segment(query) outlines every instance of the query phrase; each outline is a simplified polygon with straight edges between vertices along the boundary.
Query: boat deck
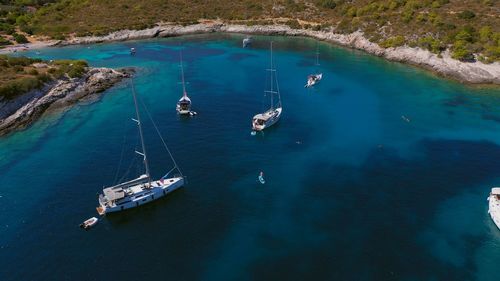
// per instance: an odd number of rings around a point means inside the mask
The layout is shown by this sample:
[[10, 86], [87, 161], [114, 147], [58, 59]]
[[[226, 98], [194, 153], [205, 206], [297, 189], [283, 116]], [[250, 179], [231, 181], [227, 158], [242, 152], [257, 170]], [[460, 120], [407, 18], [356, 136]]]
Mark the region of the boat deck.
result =
[[492, 194], [491, 194], [489, 198], [489, 213], [492, 219], [498, 228], [500, 229], [500, 195]]

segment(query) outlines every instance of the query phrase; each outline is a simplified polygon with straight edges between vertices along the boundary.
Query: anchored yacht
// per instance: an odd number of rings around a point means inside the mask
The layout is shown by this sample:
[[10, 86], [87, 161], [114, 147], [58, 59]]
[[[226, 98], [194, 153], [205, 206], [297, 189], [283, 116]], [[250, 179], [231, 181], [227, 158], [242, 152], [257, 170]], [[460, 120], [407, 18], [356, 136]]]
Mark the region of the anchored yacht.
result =
[[[136, 119], [131, 119], [137, 123], [142, 147], [142, 152], [134, 151], [138, 154], [143, 157], [143, 162], [145, 169], [145, 173], [132, 180], [109, 187], [103, 189], [103, 193], [99, 195], [99, 205], [96, 209], [99, 214], [103, 215], [108, 213], [122, 211], [127, 209], [134, 208], [158, 199], [170, 193], [184, 185], [184, 178], [173, 157], [160, 134], [157, 126], [153, 123], [156, 130], [175, 166], [164, 176], [158, 180], [152, 180], [150, 174], [147, 155], [143, 135], [141, 122], [135, 90], [132, 83], [132, 90], [136, 114]], [[176, 170], [179, 173], [177, 175], [171, 176], [169, 175]]]
[[[273, 47], [271, 42], [270, 52], [271, 52], [271, 68], [266, 70], [270, 72], [270, 90], [266, 90], [265, 93], [270, 95], [270, 108], [264, 112], [258, 114], [253, 117], [252, 122], [252, 129], [255, 131], [261, 131], [273, 125], [278, 122], [281, 116], [282, 112], [282, 107], [280, 94], [278, 82], [276, 75], [276, 69], [274, 69], [273, 60]], [[278, 102], [274, 105], [274, 96], [277, 96]], [[274, 88], [274, 83], [276, 83], [276, 91]]]
[[492, 219], [498, 228], [500, 229], [500, 187], [493, 187], [488, 198], [489, 204], [489, 209], [488, 211]]
[[[313, 74], [311, 74], [308, 76], [306, 85], [303, 87], [307, 88], [311, 87], [315, 85], [321, 81], [322, 77], [323, 74], [318, 71], [320, 70], [317, 70], [317, 73]], [[316, 57], [316, 61], [315, 65], [318, 69], [319, 67], [319, 46], [317, 46]]]
[[187, 94], [184, 75], [182, 57], [182, 53], [181, 51], [180, 58], [180, 63], [181, 71], [183, 95], [179, 101], [177, 103], [176, 109], [178, 113], [183, 115], [186, 114], [191, 114], [191, 100], [187, 95]]
[[245, 48], [249, 46], [253, 43], [253, 41], [252, 37], [248, 36], [247, 37], [243, 39], [242, 44], [243, 44], [243, 48]]

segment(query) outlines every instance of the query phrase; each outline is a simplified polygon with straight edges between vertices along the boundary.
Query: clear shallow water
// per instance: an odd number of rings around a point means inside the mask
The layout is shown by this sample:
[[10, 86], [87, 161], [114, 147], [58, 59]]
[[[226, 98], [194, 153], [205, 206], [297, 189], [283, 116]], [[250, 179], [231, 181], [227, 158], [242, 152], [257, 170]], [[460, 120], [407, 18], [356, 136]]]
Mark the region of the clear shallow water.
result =
[[[0, 280], [100, 280], [112, 278], [130, 280], [159, 278], [169, 280], [495, 280], [500, 259], [500, 232], [488, 218], [486, 198], [491, 186], [500, 183], [500, 90], [472, 88], [439, 78], [418, 69], [390, 62], [355, 51], [343, 49], [320, 43], [321, 61], [324, 79], [314, 90], [303, 89], [307, 74], [313, 70], [315, 41], [301, 38], [258, 37], [253, 49], [240, 49], [242, 36], [204, 35], [199, 36], [41, 50], [43, 59], [76, 58], [87, 59], [91, 65], [112, 67], [135, 66], [140, 69], [134, 80], [138, 94], [154, 117], [189, 182], [186, 187], [165, 199], [132, 211], [105, 218], [90, 232], [81, 231], [77, 225], [95, 213], [96, 193], [126, 171], [137, 145], [137, 131], [130, 119], [134, 113], [131, 91], [123, 84], [110, 89], [99, 102], [78, 105], [64, 114], [52, 115], [24, 131], [0, 139]], [[275, 40], [275, 56], [285, 112], [279, 124], [262, 135], [250, 136], [251, 117], [263, 108], [264, 69], [268, 64], [268, 41]], [[143, 110], [144, 126], [152, 173], [157, 178], [172, 166]], [[178, 53], [183, 48], [189, 90], [198, 117], [189, 119], [178, 118], [174, 105], [180, 96]], [[266, 185], [259, 184], [256, 179], [260, 170], [265, 171]], [[132, 45], [139, 51], [134, 58], [127, 53]], [[117, 174], [122, 151], [124, 160]]]

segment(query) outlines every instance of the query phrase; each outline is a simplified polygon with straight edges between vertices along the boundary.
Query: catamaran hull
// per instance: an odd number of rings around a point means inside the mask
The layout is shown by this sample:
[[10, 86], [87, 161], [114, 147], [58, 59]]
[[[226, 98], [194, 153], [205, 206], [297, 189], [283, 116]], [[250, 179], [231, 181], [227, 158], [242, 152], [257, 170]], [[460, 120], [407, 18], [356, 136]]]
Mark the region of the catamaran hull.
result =
[[[184, 185], [184, 178], [174, 178], [175, 182], [167, 185], [158, 186], [151, 188], [149, 193], [143, 196], [133, 199], [126, 203], [122, 204], [118, 204], [115, 206], [108, 206], [100, 201], [100, 205], [97, 209], [98, 213], [101, 215], [123, 211], [129, 209], [138, 207], [153, 201], [157, 200], [178, 189]], [[168, 181], [172, 179], [167, 179], [164, 181]]]

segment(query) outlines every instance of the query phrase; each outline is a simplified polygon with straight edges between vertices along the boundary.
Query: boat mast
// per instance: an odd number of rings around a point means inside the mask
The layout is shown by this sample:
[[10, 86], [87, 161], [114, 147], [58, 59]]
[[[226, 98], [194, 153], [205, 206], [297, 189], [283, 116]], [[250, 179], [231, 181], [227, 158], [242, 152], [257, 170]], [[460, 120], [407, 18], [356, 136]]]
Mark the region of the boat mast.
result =
[[183, 96], [186, 97], [187, 97], [186, 87], [185, 86], [185, 82], [183, 66], [182, 53], [182, 49], [180, 52], [180, 62], [181, 72], [182, 80], [183, 92]]
[[147, 156], [144, 141], [142, 128], [138, 106], [135, 89], [133, 81], [131, 83], [132, 87], [132, 91], [133, 95], [135, 108], [136, 112], [136, 118], [138, 119], [131, 119], [134, 121], [138, 124], [142, 148], [142, 153], [137, 151], [135, 152], [138, 154], [142, 156], [143, 156], [143, 161], [145, 166], [146, 174], [148, 178], [149, 184], [151, 184], [149, 168]]
[[317, 45], [316, 56], [316, 66], [319, 66], [319, 45]]
[[275, 108], [274, 107], [273, 100], [274, 91], [273, 79], [273, 70], [274, 72], [273, 65], [273, 43], [272, 40], [270, 46], [271, 66], [269, 70], [271, 72], [270, 77], [271, 78], [270, 85], [271, 103], [271, 109]]
[[[278, 93], [278, 107], [281, 107], [281, 101], [279, 91], [279, 87], [276, 74], [276, 69], [272, 68], [274, 67], [273, 58], [273, 42], [271, 42], [270, 52], [271, 58], [271, 68], [266, 70], [271, 72], [270, 76], [271, 80], [270, 85], [270, 90], [266, 90], [263, 92], [268, 93], [271, 95], [271, 108], [269, 109], [273, 110], [274, 108], [274, 95]], [[276, 92], [274, 89], [274, 81], [276, 78]]]

